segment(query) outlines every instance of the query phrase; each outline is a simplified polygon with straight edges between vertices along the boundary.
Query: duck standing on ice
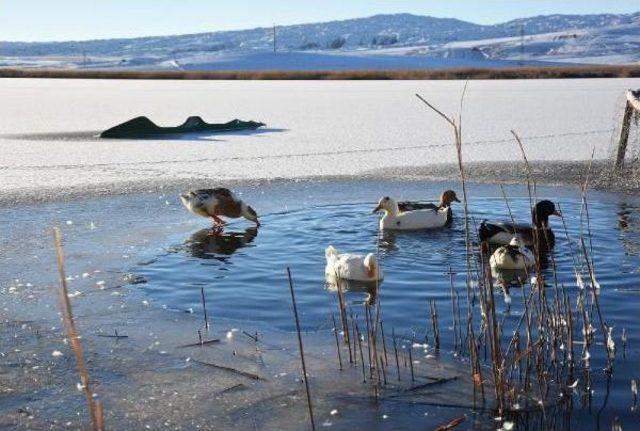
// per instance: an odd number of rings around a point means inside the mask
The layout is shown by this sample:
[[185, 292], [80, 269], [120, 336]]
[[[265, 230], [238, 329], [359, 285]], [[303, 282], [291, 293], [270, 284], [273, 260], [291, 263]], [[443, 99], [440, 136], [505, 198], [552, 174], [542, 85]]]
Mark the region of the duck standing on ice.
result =
[[191, 212], [196, 215], [213, 219], [214, 227], [220, 229], [227, 223], [220, 217], [235, 218], [243, 217], [255, 223], [258, 228], [260, 225], [257, 214], [254, 209], [235, 196], [228, 188], [214, 188], [212, 189], [201, 189], [185, 192], [180, 195], [181, 200], [185, 207]]

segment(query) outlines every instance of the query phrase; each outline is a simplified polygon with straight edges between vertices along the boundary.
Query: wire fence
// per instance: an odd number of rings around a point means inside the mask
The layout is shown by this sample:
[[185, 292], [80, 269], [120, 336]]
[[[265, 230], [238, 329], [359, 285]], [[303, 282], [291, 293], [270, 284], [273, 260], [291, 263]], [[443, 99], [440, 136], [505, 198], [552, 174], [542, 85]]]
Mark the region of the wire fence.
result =
[[[445, 143], [429, 144], [406, 146], [400, 146], [365, 148], [292, 153], [261, 155], [203, 158], [179, 160], [143, 161], [112, 163], [82, 164], [82, 167], [123, 166], [158, 165], [176, 163], [189, 163], [251, 161], [276, 160], [280, 159], [331, 156], [365, 153], [376, 153], [393, 152], [428, 149], [452, 148], [453, 144], [450, 142]], [[611, 135], [616, 128], [601, 129], [523, 136], [522, 139], [528, 143], [535, 142], [543, 142], [551, 139], [597, 135]], [[463, 143], [463, 147], [472, 146], [494, 145], [513, 142], [513, 138], [467, 141]], [[38, 166], [0, 166], [0, 170], [5, 170], [19, 168], [38, 168]], [[75, 166], [66, 163], [65, 165], [47, 165], [46, 169], [59, 168], [63, 169]]]

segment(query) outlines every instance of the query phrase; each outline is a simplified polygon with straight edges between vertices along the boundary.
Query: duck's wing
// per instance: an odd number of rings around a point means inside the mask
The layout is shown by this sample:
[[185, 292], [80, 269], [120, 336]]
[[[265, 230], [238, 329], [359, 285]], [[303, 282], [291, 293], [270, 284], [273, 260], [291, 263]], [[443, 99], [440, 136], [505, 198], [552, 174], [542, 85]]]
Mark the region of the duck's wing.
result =
[[398, 203], [398, 208], [404, 212], [411, 211], [428, 209], [437, 210], [438, 206], [432, 203], [415, 201], [405, 201]]
[[224, 200], [226, 199], [236, 201], [237, 199], [233, 193], [229, 189], [225, 188], [214, 188], [210, 189], [199, 189], [192, 192], [199, 197], [204, 200], [209, 200], [207, 199], [215, 198], [220, 200]]
[[505, 221], [489, 221], [485, 220], [481, 224], [478, 230], [479, 237], [481, 241], [490, 241], [493, 239], [504, 236], [505, 240], [500, 242], [508, 243], [509, 240], [514, 234], [518, 236], [523, 240], [526, 245], [532, 242], [532, 229], [531, 225], [523, 224], [517, 224]]
[[214, 215], [225, 216], [235, 218], [240, 216], [241, 210], [241, 202], [228, 188], [215, 188], [211, 189], [200, 189], [192, 192], [201, 202], [202, 205], [207, 208], [208, 214]]

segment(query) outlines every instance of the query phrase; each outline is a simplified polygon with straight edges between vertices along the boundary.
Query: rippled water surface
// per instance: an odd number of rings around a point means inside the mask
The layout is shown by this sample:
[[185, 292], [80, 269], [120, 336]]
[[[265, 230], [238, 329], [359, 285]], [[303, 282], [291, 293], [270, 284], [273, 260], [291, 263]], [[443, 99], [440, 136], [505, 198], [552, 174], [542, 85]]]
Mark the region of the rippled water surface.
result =
[[[206, 226], [186, 236], [175, 237], [174, 246], [134, 269], [149, 281], [145, 287], [154, 301], [170, 309], [202, 312], [200, 293], [204, 288], [209, 316], [258, 321], [267, 327], [294, 330], [285, 267], [292, 270], [303, 327], [310, 330], [329, 327], [329, 315], [337, 309], [335, 292], [327, 288], [324, 278], [324, 248], [330, 244], [342, 251], [362, 253], [375, 252], [379, 241], [380, 260], [386, 275], [379, 292], [386, 327], [419, 340], [430, 334], [429, 301], [436, 300], [444, 348], [451, 351], [453, 342], [449, 271], [451, 267], [455, 287], [465, 304], [465, 248], [461, 205], [455, 206], [453, 226], [437, 230], [378, 234], [377, 215], [370, 214], [375, 201], [356, 203], [330, 203], [342, 200], [339, 196], [373, 196], [367, 182], [354, 182], [340, 187], [333, 184], [316, 185], [308, 192], [323, 195], [323, 199], [310, 199], [293, 210], [263, 215], [263, 227], [257, 230], [244, 223], [232, 223], [222, 235], [214, 235]], [[579, 426], [609, 426], [614, 416], [633, 418], [630, 379], [640, 376], [637, 359], [639, 326], [637, 317], [640, 301], [639, 267], [640, 221], [634, 200], [619, 195], [592, 194], [588, 206], [590, 221], [581, 225], [580, 195], [569, 188], [544, 188], [539, 194], [560, 204], [567, 226], [566, 232], [560, 218], [551, 218], [551, 224], [557, 238], [554, 256], [558, 276], [574, 304], [577, 291], [573, 257], [579, 247], [580, 232], [591, 231], [592, 240], [585, 244], [592, 250], [593, 264], [601, 289], [600, 300], [605, 320], [613, 327], [618, 350], [613, 379], [607, 387], [602, 371], [604, 360], [602, 345], [591, 350], [591, 368], [595, 370], [590, 388], [580, 381], [576, 398], [586, 415], [574, 414], [572, 421]], [[509, 216], [506, 204], [494, 186], [472, 186], [470, 206], [473, 227], [484, 219], [504, 219]], [[513, 305], [508, 309], [502, 300], [498, 305], [506, 333], [510, 334], [521, 315], [523, 297], [521, 288], [513, 288]], [[522, 187], [507, 191], [511, 210], [518, 222], [530, 221], [529, 202]], [[435, 194], [434, 186], [421, 183], [391, 183], [389, 192], [415, 197], [426, 189]], [[362, 305], [371, 293], [362, 288], [347, 293], [348, 304], [356, 314], [362, 313]], [[256, 207], [273, 205], [267, 196], [251, 196]], [[629, 336], [624, 358], [621, 334], [624, 327]], [[552, 280], [551, 269], [544, 269], [547, 280]], [[578, 396], [591, 391], [591, 397]], [[552, 295], [553, 286], [546, 287]]]
[[[259, 229], [240, 223], [227, 227], [223, 234], [215, 234], [208, 228], [197, 230], [163, 254], [136, 268], [148, 281], [147, 288], [152, 297], [170, 308], [201, 312], [200, 288], [204, 288], [209, 304], [210, 314], [232, 318], [258, 320], [280, 329], [293, 329], [285, 267], [291, 268], [303, 316], [303, 324], [310, 329], [322, 325], [334, 307], [334, 295], [327, 288], [324, 277], [324, 248], [331, 244], [341, 251], [361, 253], [376, 252], [378, 238], [377, 215], [371, 215], [372, 203], [356, 203], [313, 207], [262, 216], [263, 226]], [[433, 299], [442, 303], [441, 323], [447, 324], [450, 297], [449, 270], [451, 266], [457, 287], [462, 288], [465, 269], [462, 208], [458, 206], [452, 227], [428, 231], [386, 233], [380, 236], [380, 261], [386, 274], [380, 290], [386, 323], [399, 328], [421, 330], [425, 324], [428, 301]], [[589, 208], [595, 269], [605, 298], [616, 303], [616, 316], [630, 315], [636, 304], [635, 297], [640, 291], [638, 284], [638, 237], [631, 210], [612, 203], [590, 202]], [[580, 200], [570, 197], [559, 199], [566, 220], [569, 241], [559, 218], [550, 220], [558, 239], [554, 255], [560, 278], [570, 292], [576, 289], [572, 253], [578, 251], [580, 228]], [[497, 198], [471, 199], [472, 217], [476, 223], [484, 219], [504, 219], [507, 212], [504, 200]], [[528, 221], [528, 198], [512, 198], [509, 205], [518, 221]], [[348, 298], [357, 304], [367, 297], [365, 292], [351, 292]]]

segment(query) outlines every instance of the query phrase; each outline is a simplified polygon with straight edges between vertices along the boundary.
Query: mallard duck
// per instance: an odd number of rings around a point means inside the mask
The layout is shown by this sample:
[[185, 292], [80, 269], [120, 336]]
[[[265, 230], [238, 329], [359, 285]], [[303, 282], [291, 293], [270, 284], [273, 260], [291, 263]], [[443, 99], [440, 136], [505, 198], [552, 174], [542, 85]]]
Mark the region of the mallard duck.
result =
[[385, 212], [384, 216], [380, 219], [380, 230], [407, 230], [430, 229], [443, 227], [447, 224], [449, 217], [449, 208], [422, 209], [418, 210], [402, 212], [399, 208], [397, 202], [388, 196], [380, 199], [377, 206], [374, 208], [373, 213], [381, 211]]
[[383, 273], [374, 254], [370, 253], [365, 256], [357, 254], [344, 253], [340, 254], [334, 247], [330, 245], [325, 250], [326, 261], [325, 274], [328, 280], [337, 278], [340, 279], [358, 281], [374, 281], [383, 279]]
[[561, 216], [560, 212], [556, 210], [554, 203], [548, 200], [544, 200], [537, 203], [532, 211], [532, 219], [533, 225], [519, 224], [515, 224], [508, 222], [483, 221], [479, 228], [479, 238], [481, 242], [503, 245], [509, 244], [514, 236], [520, 241], [520, 244], [530, 247], [534, 247], [534, 243], [537, 242], [539, 251], [544, 251], [553, 248], [555, 241], [555, 236], [549, 225], [549, 216], [554, 215]]
[[524, 270], [535, 265], [535, 258], [531, 250], [521, 246], [520, 241], [515, 237], [513, 237], [508, 245], [498, 247], [490, 257], [490, 265], [493, 269], [500, 270]]
[[253, 222], [259, 227], [260, 225], [257, 214], [254, 209], [239, 199], [227, 188], [215, 188], [211, 189], [202, 189], [186, 192], [180, 195], [181, 201], [188, 210], [194, 214], [213, 219], [214, 226], [218, 228], [222, 227], [226, 222], [219, 217], [236, 218], [243, 217]]

